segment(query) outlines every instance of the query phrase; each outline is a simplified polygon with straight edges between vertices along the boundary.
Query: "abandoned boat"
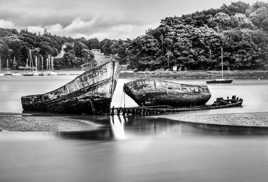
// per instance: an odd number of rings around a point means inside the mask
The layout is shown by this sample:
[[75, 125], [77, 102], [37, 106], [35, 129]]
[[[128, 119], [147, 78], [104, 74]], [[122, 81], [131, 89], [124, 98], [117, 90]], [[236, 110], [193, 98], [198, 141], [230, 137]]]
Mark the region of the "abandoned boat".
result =
[[154, 79], [140, 79], [133, 81], [129, 82], [124, 85], [124, 92], [129, 96], [141, 106], [156, 106], [163, 105], [175, 107], [198, 106], [203, 105], [210, 99], [211, 95], [209, 90], [206, 85], [200, 85], [182, 84], [174, 82]]
[[243, 101], [243, 99], [235, 96], [232, 96], [232, 98], [227, 97], [226, 99], [221, 98], [217, 98], [213, 103], [214, 104], [206, 105], [208, 104], [198, 106], [186, 107], [182, 107], [162, 106], [149, 106], [129, 107], [116, 107], [118, 108], [113, 107], [112, 106], [110, 115], [121, 115], [119, 114], [126, 115], [140, 115], [144, 116], [153, 115], [159, 115], [164, 114], [175, 113], [193, 111], [206, 110], [221, 109], [225, 108], [242, 107]]
[[22, 105], [24, 112], [47, 112], [56, 113], [79, 114], [100, 114], [109, 113], [111, 100], [116, 86], [119, 73], [119, 63], [115, 61], [110, 61], [84, 72], [80, 75], [70, 82], [59, 88], [50, 92], [44, 94], [25, 96], [21, 98]]

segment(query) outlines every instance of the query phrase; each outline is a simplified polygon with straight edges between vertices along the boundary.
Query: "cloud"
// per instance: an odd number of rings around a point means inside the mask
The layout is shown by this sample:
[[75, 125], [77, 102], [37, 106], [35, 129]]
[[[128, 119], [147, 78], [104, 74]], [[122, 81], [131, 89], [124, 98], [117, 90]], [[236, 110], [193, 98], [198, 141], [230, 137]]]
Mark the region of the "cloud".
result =
[[43, 34], [44, 32], [44, 28], [39, 26], [29, 26], [28, 25], [27, 30], [34, 33], [39, 33]]
[[[169, 16], [179, 15], [199, 10], [211, 8], [219, 7], [224, 3], [230, 4], [231, 0], [204, 0], [202, 1], [190, 0], [121, 0], [47, 0], [43, 1], [31, 0], [0, 0], [0, 27], [9, 28], [16, 28], [20, 29], [28, 27], [29, 31], [42, 33], [45, 28], [50, 32], [57, 35], [77, 37], [81, 36], [85, 37], [110, 38], [118, 39], [119, 38], [133, 38], [144, 33], [149, 28], [157, 26], [162, 18]], [[244, 1], [251, 2], [256, 0], [246, 0]]]
[[47, 30], [52, 33], [55, 34], [76, 37], [74, 38], [83, 37], [89, 38], [96, 37], [101, 39], [108, 38], [114, 39], [123, 38], [121, 39], [130, 38], [134, 38], [139, 35], [143, 33], [145, 29], [149, 29], [150, 25], [145, 25], [139, 22], [126, 22], [122, 20], [118, 19], [119, 20], [113, 20], [109, 18], [98, 18], [96, 17], [89, 20], [84, 20], [80, 18], [77, 18], [72, 21], [69, 25], [65, 26], [65, 27], [59, 24], [51, 25], [46, 27]]
[[15, 28], [15, 24], [13, 22], [6, 20], [0, 19], [0, 27], [3, 28]]

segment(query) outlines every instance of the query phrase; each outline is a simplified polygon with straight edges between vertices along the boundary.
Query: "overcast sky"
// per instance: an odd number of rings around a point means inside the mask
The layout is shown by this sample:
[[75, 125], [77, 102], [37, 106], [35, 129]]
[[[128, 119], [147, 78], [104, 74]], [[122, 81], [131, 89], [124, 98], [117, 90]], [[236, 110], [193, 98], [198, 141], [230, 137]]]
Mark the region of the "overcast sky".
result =
[[[76, 37], [81, 37], [83, 36], [87, 38], [96, 37], [101, 39], [106, 38], [133, 38], [144, 33], [149, 28], [153, 28], [159, 25], [161, 19], [168, 16], [180, 15], [194, 12], [194, 11], [220, 7], [223, 3], [230, 4], [231, 0], [0, 0], [0, 27], [9, 28], [23, 28], [28, 27], [28, 30], [35, 32], [43, 32], [44, 28], [46, 28], [54, 34]], [[257, 0], [242, 0], [245, 2], [252, 3]]]

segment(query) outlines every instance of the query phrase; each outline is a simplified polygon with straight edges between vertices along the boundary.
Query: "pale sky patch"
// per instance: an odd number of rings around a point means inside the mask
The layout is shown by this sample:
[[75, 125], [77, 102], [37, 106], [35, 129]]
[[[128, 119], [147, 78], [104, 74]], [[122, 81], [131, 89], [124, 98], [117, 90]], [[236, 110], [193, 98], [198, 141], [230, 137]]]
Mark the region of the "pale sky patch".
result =
[[[181, 15], [212, 8], [218, 8], [224, 3], [229, 4], [233, 1], [229, 0], [74, 0], [47, 0], [43, 1], [37, 0], [0, 0], [0, 27], [7, 28], [16, 28], [21, 29], [27, 27], [29, 31], [42, 33], [45, 28], [50, 32], [61, 36], [84, 37], [88, 38], [95, 37], [102, 39], [106, 38], [117, 39], [134, 38], [145, 33], [148, 28], [154, 28], [160, 24], [160, 20], [168, 16], [179, 16]], [[244, 2], [251, 3], [255, 2], [255, 0], [244, 0]]]

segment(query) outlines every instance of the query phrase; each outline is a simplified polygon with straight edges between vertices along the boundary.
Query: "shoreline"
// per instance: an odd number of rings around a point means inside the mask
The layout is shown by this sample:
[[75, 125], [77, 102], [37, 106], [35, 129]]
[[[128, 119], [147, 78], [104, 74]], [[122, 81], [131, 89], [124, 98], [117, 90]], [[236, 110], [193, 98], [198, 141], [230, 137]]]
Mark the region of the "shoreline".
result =
[[[212, 79], [216, 79], [221, 78], [221, 71], [141, 71], [136, 72], [130, 71], [121, 71], [120, 76], [120, 78], [144, 78], [144, 77], [172, 79], [189, 80]], [[264, 80], [268, 79], [268, 70], [247, 70], [239, 71], [241, 70], [238, 70], [234, 71], [225, 71], [224, 73], [224, 77], [230, 79], [251, 79]]]
[[[123, 79], [134, 78], [155, 78], [172, 79], [189, 80], [216, 79], [221, 78], [221, 71], [141, 71], [135, 72], [131, 70], [124, 70], [120, 72], [120, 74], [119, 78]], [[244, 80], [242, 79], [264, 80], [268, 80], [268, 70], [237, 70], [233, 71], [224, 71], [224, 77], [230, 79], [239, 79]], [[64, 70], [59, 70], [49, 71], [53, 73], [51, 74], [45, 74], [50, 72], [48, 71], [39, 71], [40, 75], [30, 75], [33, 76], [76, 76], [82, 74], [83, 70], [71, 69], [66, 70], [62, 69]], [[8, 71], [1, 71], [0, 76], [27, 76], [24, 74], [33, 73], [35, 72], [30, 72], [18, 70], [12, 70]]]

